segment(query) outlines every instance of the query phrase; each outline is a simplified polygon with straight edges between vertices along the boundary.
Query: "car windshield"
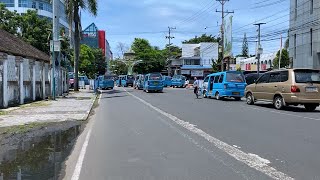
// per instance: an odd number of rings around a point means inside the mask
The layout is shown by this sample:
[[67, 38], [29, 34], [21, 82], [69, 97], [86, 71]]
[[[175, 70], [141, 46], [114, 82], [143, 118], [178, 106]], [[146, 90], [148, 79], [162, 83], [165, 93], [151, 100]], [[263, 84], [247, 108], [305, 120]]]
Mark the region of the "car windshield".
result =
[[320, 71], [318, 70], [296, 70], [294, 71], [295, 73], [295, 82], [298, 83], [320, 83]]
[[228, 72], [226, 76], [226, 81], [229, 82], [245, 82], [245, 79], [242, 73], [234, 72]]
[[74, 79], [74, 74], [69, 74], [68, 77], [70, 79]]
[[104, 79], [107, 80], [112, 80], [114, 78], [111, 76], [104, 76]]
[[150, 78], [148, 79], [153, 80], [161, 80], [162, 78], [161, 74], [150, 74]]

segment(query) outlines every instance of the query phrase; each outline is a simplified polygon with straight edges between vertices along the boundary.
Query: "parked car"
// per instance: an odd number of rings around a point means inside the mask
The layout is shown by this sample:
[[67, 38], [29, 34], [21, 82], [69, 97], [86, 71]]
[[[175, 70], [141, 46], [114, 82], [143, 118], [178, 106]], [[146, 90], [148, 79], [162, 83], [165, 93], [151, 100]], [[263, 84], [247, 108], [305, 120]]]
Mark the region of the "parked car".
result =
[[247, 85], [249, 85], [255, 83], [255, 82], [259, 77], [263, 75], [263, 73], [259, 73], [259, 75], [256, 73], [249, 73], [251, 74], [246, 74], [245, 77]]
[[185, 85], [186, 77], [182, 75], [174, 75], [172, 78], [172, 86], [175, 87], [184, 87]]
[[169, 76], [163, 76], [163, 80], [162, 78], [163, 82], [163, 86], [166, 87], [167, 87], [170, 86], [168, 87], [172, 86], [172, 78]]
[[68, 74], [69, 84], [69, 88], [74, 88], [74, 73], [73, 72], [69, 72]]
[[101, 89], [113, 89], [114, 87], [114, 81], [112, 76], [108, 76], [102, 75], [103, 76], [99, 76], [98, 79], [98, 88]]
[[134, 80], [134, 76], [132, 75], [120, 75], [117, 81], [116, 80], [116, 84], [119, 88], [120, 84], [120, 79], [121, 81], [121, 86], [127, 87], [129, 86], [133, 87]]
[[85, 75], [83, 76], [79, 76], [79, 81], [84, 81], [85, 85], [90, 85], [88, 77]]
[[319, 91], [320, 87], [320, 70], [310, 69], [286, 69], [284, 70], [280, 70], [268, 72], [261, 76], [255, 83], [250, 85], [246, 87], [246, 100], [247, 104], [251, 105], [258, 101], [263, 101], [273, 103], [276, 109], [281, 109], [286, 106], [293, 105], [303, 105], [307, 111], [313, 111], [319, 106], [320, 102], [320, 95]]
[[235, 100], [239, 101], [244, 95], [244, 91], [247, 84], [246, 84], [244, 76], [242, 72], [234, 71], [228, 71], [224, 72], [220, 72], [211, 74], [207, 76], [208, 80], [204, 80], [208, 82], [203, 83], [206, 84], [202, 90], [202, 93], [204, 98], [209, 97], [214, 97], [218, 100], [223, 98], [226, 97], [231, 97], [235, 98]]
[[143, 89], [143, 87], [144, 75], [140, 74], [135, 77], [134, 85], [134, 89], [138, 89], [139, 90]]
[[143, 90], [148, 93], [148, 92], [152, 91], [159, 92], [163, 92], [163, 86], [162, 75], [159, 73], [149, 73], [151, 74], [147, 74], [144, 78]]

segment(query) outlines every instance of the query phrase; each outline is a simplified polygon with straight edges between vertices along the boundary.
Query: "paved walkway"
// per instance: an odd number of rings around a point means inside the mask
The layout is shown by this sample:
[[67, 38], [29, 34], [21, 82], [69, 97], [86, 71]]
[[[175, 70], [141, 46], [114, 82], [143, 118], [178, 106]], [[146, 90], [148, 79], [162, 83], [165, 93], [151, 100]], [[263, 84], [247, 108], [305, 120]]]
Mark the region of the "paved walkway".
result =
[[1, 111], [0, 120], [0, 127], [6, 127], [10, 126], [21, 125], [36, 122], [60, 122], [70, 120], [84, 120], [87, 118], [94, 103], [95, 97], [95, 93], [86, 91], [81, 91], [76, 93], [70, 92], [68, 96], [64, 98], [59, 98], [55, 101], [41, 101], [25, 105], [23, 105], [18, 108], [13, 108]]

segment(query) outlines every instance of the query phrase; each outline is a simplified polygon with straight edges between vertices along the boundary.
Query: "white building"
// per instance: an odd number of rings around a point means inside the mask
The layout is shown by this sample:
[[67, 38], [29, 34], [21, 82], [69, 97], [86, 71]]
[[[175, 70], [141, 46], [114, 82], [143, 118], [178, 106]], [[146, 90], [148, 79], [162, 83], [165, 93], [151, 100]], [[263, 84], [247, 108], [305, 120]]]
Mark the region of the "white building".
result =
[[[236, 69], [241, 68], [241, 70], [246, 71], [257, 71], [257, 61], [256, 57], [252, 57], [248, 58], [239, 57], [237, 58], [236, 59]], [[260, 69], [261, 71], [265, 71], [270, 68], [272, 68], [273, 64], [273, 60], [275, 59], [277, 52], [273, 53], [262, 54], [260, 58]]]
[[[52, 0], [0, 0], [0, 4], [1, 3], [5, 4], [6, 8], [11, 11], [17, 11], [17, 13], [25, 13], [29, 10], [37, 10], [39, 16], [45, 17], [51, 20], [52, 20], [53, 15], [53, 11], [52, 4], [51, 5]], [[65, 2], [64, 0], [60, 0], [59, 3], [59, 14], [60, 18], [59, 19], [60, 27], [63, 27], [67, 29], [69, 27], [67, 19], [65, 12]]]
[[290, 7], [290, 18], [289, 41], [289, 57], [293, 60], [293, 64], [292, 64], [294, 68], [315, 68], [320, 69], [320, 15], [320, 10], [319, 12], [320, 4], [320, 0], [291, 0]]
[[188, 77], [203, 77], [210, 73], [210, 72], [212, 68], [212, 60], [217, 60], [218, 58], [218, 43], [201, 43], [199, 44], [183, 44], [182, 47], [182, 56], [179, 60], [181, 65], [180, 74], [184, 75]]

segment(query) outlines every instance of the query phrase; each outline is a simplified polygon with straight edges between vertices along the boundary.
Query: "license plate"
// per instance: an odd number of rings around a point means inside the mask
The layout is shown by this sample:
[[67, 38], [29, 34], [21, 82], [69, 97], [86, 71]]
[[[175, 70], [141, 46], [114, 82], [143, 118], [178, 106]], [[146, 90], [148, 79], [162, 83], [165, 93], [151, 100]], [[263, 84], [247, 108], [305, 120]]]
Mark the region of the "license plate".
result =
[[318, 92], [318, 88], [316, 87], [306, 87], [306, 92]]
[[240, 92], [232, 92], [232, 95], [240, 95]]
[[158, 82], [154, 82], [154, 85], [158, 85]]

